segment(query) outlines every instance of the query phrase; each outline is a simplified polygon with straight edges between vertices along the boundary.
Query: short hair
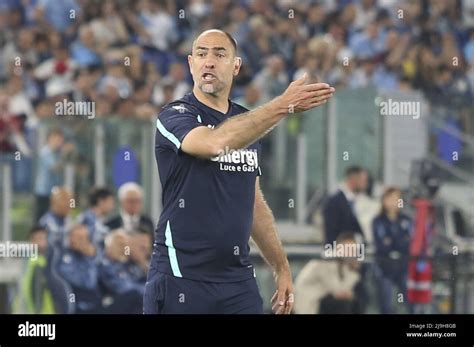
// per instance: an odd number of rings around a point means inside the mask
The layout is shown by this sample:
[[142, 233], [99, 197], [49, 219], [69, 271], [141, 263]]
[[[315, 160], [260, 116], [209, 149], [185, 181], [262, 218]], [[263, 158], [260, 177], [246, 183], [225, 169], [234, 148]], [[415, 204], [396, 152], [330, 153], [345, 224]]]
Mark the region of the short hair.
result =
[[365, 172], [365, 169], [359, 166], [349, 166], [345, 171], [345, 178], [348, 178], [352, 176], [357, 175], [363, 172]]
[[89, 195], [89, 204], [93, 207], [97, 206], [99, 202], [100, 201], [109, 198], [109, 197], [113, 197], [113, 193], [107, 188], [99, 187], [93, 187]]
[[[203, 32], [210, 31], [217, 31], [222, 33], [227, 37], [235, 51], [236, 52], [237, 52], [238, 46], [236, 39], [228, 32], [220, 29], [210, 29]], [[196, 40], [194, 40], [192, 45], [194, 49], [194, 47], [196, 42]], [[200, 36], [202, 33], [199, 35]]]
[[384, 201], [386, 197], [394, 193], [396, 193], [400, 194], [401, 197], [402, 193], [402, 192], [400, 188], [396, 186], [389, 186], [387, 187], [386, 187], [381, 197], [381, 201], [380, 199], [381, 204], [381, 208], [380, 213], [382, 214], [386, 214], [387, 212], [387, 211], [384, 206]]
[[128, 237], [127, 233], [121, 228], [118, 228], [113, 230], [106, 235], [104, 239], [104, 246], [107, 248], [111, 246], [114, 241], [117, 237], [122, 236]]
[[224, 33], [231, 43], [235, 51], [236, 53], [237, 51], [238, 45], [236, 40], [231, 34], [226, 31], [221, 31]]
[[126, 196], [128, 192], [133, 191], [138, 192], [142, 197], [143, 195], [143, 191], [141, 187], [137, 183], [133, 182], [127, 182], [120, 186], [119, 190], [118, 191], [118, 197], [121, 202]]
[[29, 231], [29, 235], [30, 237], [34, 235], [35, 233], [42, 232], [47, 232], [46, 228], [40, 225], [34, 225]]
[[60, 136], [64, 138], [64, 134], [61, 129], [57, 127], [54, 127], [50, 129], [48, 133], [47, 138], [48, 140], [51, 136], [55, 135]]

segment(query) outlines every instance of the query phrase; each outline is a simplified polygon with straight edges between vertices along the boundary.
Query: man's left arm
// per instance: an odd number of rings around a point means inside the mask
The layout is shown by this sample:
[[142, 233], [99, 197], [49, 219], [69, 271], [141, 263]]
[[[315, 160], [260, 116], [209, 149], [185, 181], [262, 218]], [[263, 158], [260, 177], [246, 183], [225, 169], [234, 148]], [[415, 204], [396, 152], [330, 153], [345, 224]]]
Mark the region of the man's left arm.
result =
[[292, 278], [289, 264], [276, 230], [274, 217], [270, 208], [264, 199], [259, 183], [259, 177], [257, 177], [255, 191], [255, 198], [252, 231], [251, 235], [261, 252], [264, 258], [274, 271], [275, 280], [277, 285], [277, 290], [272, 298], [272, 310], [277, 314], [289, 314], [292, 309], [294, 300]]

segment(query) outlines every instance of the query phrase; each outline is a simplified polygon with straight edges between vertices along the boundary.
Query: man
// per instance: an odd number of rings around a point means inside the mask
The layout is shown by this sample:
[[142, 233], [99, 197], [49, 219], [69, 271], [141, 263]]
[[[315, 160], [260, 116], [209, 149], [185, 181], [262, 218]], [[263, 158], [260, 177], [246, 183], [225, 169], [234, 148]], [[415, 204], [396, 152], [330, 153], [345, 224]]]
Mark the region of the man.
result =
[[85, 225], [78, 224], [73, 226], [68, 233], [67, 246], [61, 256], [61, 259], [58, 265], [58, 272], [62, 277], [72, 288], [75, 298], [76, 313], [97, 313], [102, 304], [102, 297], [98, 280], [98, 269], [96, 255], [97, 251], [89, 238], [89, 231]]
[[106, 223], [106, 226], [110, 228], [110, 230], [121, 228], [127, 233], [131, 233], [139, 231], [146, 231], [152, 234], [154, 228], [153, 223], [150, 218], [140, 213], [142, 208], [143, 200], [143, 192], [141, 187], [137, 184], [133, 182], [129, 182], [120, 186], [118, 193], [118, 198], [121, 206], [120, 211], [120, 215], [115, 217]]
[[[360, 277], [359, 272], [360, 262], [353, 257], [334, 257], [334, 258], [311, 260], [305, 265], [298, 275], [295, 281], [295, 291], [297, 296], [294, 309], [295, 313], [300, 314], [340, 314], [351, 313], [354, 295], [354, 288]], [[353, 244], [356, 242], [352, 234], [347, 232], [342, 232], [337, 239], [338, 244], [345, 245]]]
[[[69, 246], [63, 253], [58, 268], [59, 274], [71, 285], [75, 299], [75, 313], [80, 314], [117, 314], [134, 313], [138, 314], [140, 310], [141, 298], [137, 293], [131, 292], [118, 293], [114, 297], [111, 303], [106, 304], [103, 296], [102, 287], [107, 285], [100, 280], [101, 269], [99, 265], [99, 260], [97, 256], [97, 249], [89, 239], [89, 232], [86, 226], [82, 225], [75, 225], [70, 231], [68, 235]], [[115, 254], [119, 253], [115, 250]]]
[[[357, 243], [362, 243], [366, 241], [365, 237], [355, 212], [355, 204], [357, 195], [367, 190], [368, 182], [368, 172], [359, 166], [352, 166], [347, 168], [344, 181], [341, 185], [337, 193], [330, 197], [325, 206], [323, 211], [325, 228], [326, 242], [331, 244], [343, 233], [349, 231], [353, 234]], [[360, 279], [356, 284], [354, 290], [354, 298], [352, 312], [357, 314], [364, 313], [367, 306], [368, 298], [368, 293], [364, 285], [367, 274], [368, 268], [365, 264], [360, 267]]]
[[365, 191], [368, 183], [368, 176], [365, 170], [356, 166], [350, 166], [345, 173], [345, 178], [338, 191], [328, 199], [323, 211], [326, 239], [326, 243], [333, 243], [341, 233], [350, 230], [359, 235], [363, 238], [363, 233], [356, 216], [354, 207], [357, 194]]
[[52, 294], [47, 285], [47, 281], [45, 272], [47, 265], [46, 254], [48, 243], [47, 241], [48, 233], [46, 229], [40, 226], [34, 226], [30, 231], [29, 242], [37, 247], [38, 251], [38, 256], [29, 258], [26, 265], [26, 270], [23, 276], [21, 284], [21, 288], [14, 302], [14, 313], [39, 314], [50, 314], [55, 312]]
[[242, 66], [242, 59], [236, 56], [236, 41], [228, 34], [219, 30], [209, 30], [202, 33], [194, 42], [188, 61], [194, 83], [193, 92], [164, 107], [158, 116], [155, 151], [163, 192], [163, 208], [155, 235], [155, 243], [144, 296], [144, 313], [199, 313], [244, 314], [263, 313], [262, 302], [255, 280], [253, 268], [250, 262], [248, 241], [251, 236], [274, 271], [277, 289], [272, 301], [274, 313], [290, 313], [294, 300], [290, 268], [276, 231], [273, 216], [263, 197], [257, 176], [261, 173], [259, 164], [260, 148], [259, 140], [291, 112], [301, 112], [324, 104], [335, 90], [324, 83], [305, 85], [305, 76], [291, 84], [284, 93], [251, 112], [228, 100], [233, 80]]
[[69, 227], [71, 222], [69, 216], [71, 209], [71, 204], [72, 194], [67, 187], [54, 187], [51, 192], [51, 206], [49, 211], [40, 218], [38, 224], [46, 229], [48, 234], [48, 242], [56, 246], [62, 247], [65, 234]]
[[82, 224], [86, 225], [89, 231], [89, 236], [94, 245], [94, 246], [102, 248], [105, 235], [108, 230], [104, 223], [105, 218], [115, 209], [115, 201], [112, 192], [106, 188], [93, 188], [89, 195], [89, 200], [90, 208], [82, 214], [78, 216], [77, 220], [78, 224]]
[[[134, 298], [135, 302], [142, 302], [144, 287], [144, 283], [137, 280], [133, 273], [129, 269], [129, 254], [127, 250], [129, 246], [131, 237], [122, 230], [119, 229], [109, 234], [105, 237], [105, 243], [104, 256], [101, 260], [99, 266], [99, 276], [101, 281], [109, 294], [115, 296], [128, 293]], [[136, 306], [136, 313], [140, 313], [141, 309], [141, 304]]]
[[52, 188], [61, 185], [62, 179], [62, 172], [64, 163], [63, 160], [63, 155], [72, 150], [71, 145], [64, 145], [64, 136], [61, 130], [54, 128], [48, 133], [46, 145], [41, 149], [38, 162], [38, 171], [35, 184], [36, 206], [36, 217], [35, 221], [37, 221], [48, 211], [50, 202], [49, 200]]

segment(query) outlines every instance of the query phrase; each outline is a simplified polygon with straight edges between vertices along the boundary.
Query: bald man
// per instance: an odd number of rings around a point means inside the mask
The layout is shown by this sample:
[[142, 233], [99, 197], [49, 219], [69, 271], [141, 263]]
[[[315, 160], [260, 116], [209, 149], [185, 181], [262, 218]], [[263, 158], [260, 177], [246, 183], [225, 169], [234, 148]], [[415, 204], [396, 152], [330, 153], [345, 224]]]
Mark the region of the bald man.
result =
[[71, 221], [69, 217], [73, 200], [73, 196], [70, 190], [66, 187], [53, 187], [50, 197], [51, 202], [49, 211], [41, 217], [38, 223], [39, 225], [47, 230], [48, 234], [48, 242], [62, 246], [63, 244], [65, 233], [71, 225]]
[[155, 151], [163, 194], [163, 209], [155, 233], [155, 243], [144, 296], [144, 313], [258, 314], [263, 312], [262, 301], [256, 282], [253, 266], [250, 261], [248, 244], [250, 237], [255, 241], [263, 256], [274, 271], [277, 289], [272, 300], [273, 311], [278, 314], [290, 313], [294, 300], [290, 267], [276, 231], [273, 215], [263, 197], [259, 184], [261, 149], [259, 140], [290, 113], [298, 113], [325, 104], [335, 90], [325, 83], [307, 84], [305, 75], [290, 84], [282, 95], [251, 111], [229, 100], [232, 84], [242, 65], [242, 59], [236, 55], [237, 44], [229, 34], [219, 30], [209, 30], [202, 33], [194, 42], [188, 61], [194, 84], [192, 93], [163, 107], [157, 118]]

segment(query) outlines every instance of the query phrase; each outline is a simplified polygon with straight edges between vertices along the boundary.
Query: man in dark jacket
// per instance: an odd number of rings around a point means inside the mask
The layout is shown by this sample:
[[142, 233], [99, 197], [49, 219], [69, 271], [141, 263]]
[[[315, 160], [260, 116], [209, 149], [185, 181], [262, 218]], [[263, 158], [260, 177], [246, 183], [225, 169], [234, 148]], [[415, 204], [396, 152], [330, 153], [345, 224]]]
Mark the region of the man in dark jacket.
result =
[[141, 214], [141, 212], [143, 201], [143, 195], [142, 188], [137, 184], [133, 182], [128, 182], [121, 186], [118, 191], [118, 196], [120, 203], [120, 214], [107, 222], [106, 225], [111, 231], [119, 228], [124, 230], [126, 233], [145, 232], [153, 236], [154, 224], [147, 216]]
[[[345, 178], [339, 189], [334, 195], [330, 196], [323, 209], [326, 243], [332, 244], [343, 233], [351, 233], [355, 238], [356, 242], [365, 242], [364, 234], [357, 218], [354, 207], [357, 194], [366, 191], [368, 184], [368, 172], [362, 168], [357, 166], [350, 166], [345, 173]], [[365, 312], [368, 300], [368, 294], [364, 285], [364, 281], [367, 274], [368, 268], [364, 263], [360, 270], [360, 280], [356, 285], [354, 289], [355, 298], [353, 304], [352, 313], [360, 314]]]
[[323, 215], [324, 213], [325, 239], [325, 243], [333, 243], [341, 233], [350, 231], [360, 235], [363, 239], [363, 233], [354, 211], [354, 207], [356, 195], [366, 190], [368, 182], [368, 176], [367, 171], [360, 167], [354, 166], [347, 168], [345, 178], [339, 189], [334, 195], [330, 196], [324, 208]]

